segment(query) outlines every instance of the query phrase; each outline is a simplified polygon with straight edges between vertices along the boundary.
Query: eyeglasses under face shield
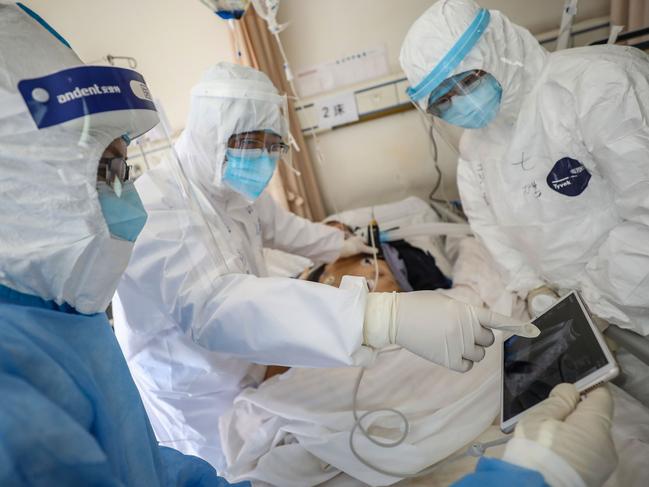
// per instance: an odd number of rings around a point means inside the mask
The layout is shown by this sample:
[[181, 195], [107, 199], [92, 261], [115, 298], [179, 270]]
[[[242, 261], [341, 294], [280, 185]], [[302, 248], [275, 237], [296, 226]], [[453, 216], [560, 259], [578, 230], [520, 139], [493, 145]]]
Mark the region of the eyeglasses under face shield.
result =
[[99, 162], [97, 178], [97, 182], [105, 182], [111, 186], [115, 184], [116, 179], [123, 183], [129, 180], [130, 167], [127, 163], [128, 157], [114, 157], [112, 158], [101, 158]]
[[130, 167], [127, 163], [127, 148], [130, 140], [126, 135], [116, 139], [107, 147], [99, 160], [97, 174], [97, 183], [106, 183], [119, 197], [123, 184], [129, 180], [130, 171]]
[[445, 80], [436, 88], [431, 93], [428, 98], [426, 112], [431, 115], [442, 118], [444, 113], [452, 106], [454, 97], [469, 95], [479, 88], [485, 79], [487, 72], [476, 69], [460, 73]]
[[[439, 101], [447, 102], [453, 96], [458, 93], [462, 86], [469, 87], [485, 74], [478, 70], [466, 71], [454, 76], [451, 75], [465, 59], [480, 40], [490, 24], [490, 12], [485, 9], [480, 9], [467, 29], [444, 56], [418, 84], [407, 89], [407, 93], [416, 107], [420, 109], [420, 103], [428, 97], [428, 108], [438, 112], [440, 107], [431, 106], [431, 101], [434, 101], [448, 93], [448, 97]], [[467, 76], [466, 83], [461, 83]], [[443, 103], [440, 109], [444, 109]]]
[[[269, 131], [252, 131], [232, 135], [228, 141], [228, 148], [249, 151], [259, 151], [260, 156], [265, 150], [272, 158], [277, 159], [281, 158], [289, 153], [289, 146], [283, 142], [281, 136]], [[254, 156], [255, 152], [249, 152], [250, 155]]]

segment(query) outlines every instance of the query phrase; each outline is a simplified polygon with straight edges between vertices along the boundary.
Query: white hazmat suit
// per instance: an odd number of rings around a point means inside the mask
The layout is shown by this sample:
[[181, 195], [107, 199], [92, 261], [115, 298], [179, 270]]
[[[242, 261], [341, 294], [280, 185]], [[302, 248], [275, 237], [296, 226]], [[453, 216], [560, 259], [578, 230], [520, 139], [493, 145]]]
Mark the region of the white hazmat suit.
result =
[[[428, 291], [400, 295], [368, 293], [364, 278], [345, 277], [340, 289], [300, 280], [267, 277], [261, 245], [296, 253], [317, 261], [331, 261], [341, 254], [343, 233], [312, 223], [281, 210], [265, 195], [252, 204], [222, 183], [222, 173], [228, 141], [232, 135], [263, 130], [286, 136], [285, 122], [281, 114], [282, 99], [266, 76], [254, 69], [222, 63], [207, 72], [202, 82], [194, 88], [188, 124], [176, 146], [182, 172], [173, 156], [135, 182], [149, 216], [114, 300], [115, 331], [160, 442], [199, 456], [218, 467], [224, 467], [217, 420], [242, 389], [260, 384], [267, 364], [309, 367], [330, 367], [368, 364], [374, 353], [362, 343], [378, 349], [395, 342], [433, 362], [464, 372], [483, 357], [494, 336], [480, 324], [496, 326], [516, 324], [511, 320]], [[189, 184], [178, 184], [183, 170]], [[532, 324], [524, 332], [538, 333]]]
[[[478, 68], [492, 74], [503, 88], [499, 113], [485, 128], [465, 130], [461, 138], [457, 185], [472, 228], [503, 269], [509, 289], [524, 295], [545, 283], [561, 288], [580, 290], [592, 312], [607, 321], [649, 335], [649, 124], [649, 57], [637, 49], [619, 46], [586, 47], [547, 53], [528, 31], [514, 24], [498, 11], [490, 11], [491, 19], [482, 37], [451, 75]], [[403, 44], [400, 61], [412, 86], [416, 86], [441, 60], [476, 17], [480, 7], [472, 0], [443, 0], [436, 3], [413, 24]]]
[[[263, 73], [233, 65], [219, 65], [209, 70], [194, 91], [188, 124], [175, 149], [202, 202], [201, 206], [222, 260], [215, 268], [201, 242], [204, 236], [196, 223], [188, 217], [186, 227], [175, 225], [169, 215], [175, 206], [170, 193], [174, 176], [167, 160], [135, 182], [150, 217], [137, 242], [130, 265], [118, 289], [115, 304], [115, 330], [160, 442], [198, 455], [216, 465], [222, 465], [217, 419], [244, 387], [260, 384], [266, 367], [250, 363], [279, 363], [296, 366], [335, 366], [354, 364], [361, 343], [364, 302], [362, 285], [342, 290], [291, 279], [258, 279], [267, 275], [261, 247], [277, 248], [323, 262], [335, 260], [341, 251], [343, 233], [336, 229], [311, 223], [280, 208], [266, 193], [252, 204], [220, 182], [227, 140], [231, 135], [264, 128], [285, 136], [286, 126], [277, 103], [256, 99], [242, 99], [251, 93], [280, 99]], [[202, 97], [196, 93], [207, 86], [222, 91], [222, 97]]]

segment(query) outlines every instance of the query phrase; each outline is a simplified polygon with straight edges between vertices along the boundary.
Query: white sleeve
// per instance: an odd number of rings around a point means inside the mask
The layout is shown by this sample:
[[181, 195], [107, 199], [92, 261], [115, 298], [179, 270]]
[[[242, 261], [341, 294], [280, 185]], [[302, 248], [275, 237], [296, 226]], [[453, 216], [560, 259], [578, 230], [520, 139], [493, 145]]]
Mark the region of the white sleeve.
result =
[[543, 280], [539, 276], [527, 263], [525, 257], [512, 243], [507, 235], [502, 231], [497, 222], [478, 175], [467, 161], [460, 159], [458, 164], [457, 177], [458, 186], [464, 211], [468, 218], [471, 227], [475, 235], [485, 246], [498, 266], [502, 271], [508, 290], [517, 292], [524, 296], [531, 290], [543, 284]]
[[[642, 316], [645, 323], [649, 304], [649, 123], [649, 68], [644, 66], [642, 74], [637, 65], [624, 69], [613, 66], [605, 71], [597, 73], [598, 84], [607, 87], [608, 91], [595, 96], [584, 97], [578, 111], [584, 141], [599, 170], [613, 191], [615, 208], [622, 221], [610, 231], [595, 255], [587, 264], [585, 274], [580, 277], [585, 296], [595, 312], [604, 318], [623, 323], [630, 317]], [[623, 308], [627, 317], [604, 316], [605, 312], [598, 311], [597, 301], [608, 301]], [[649, 334], [648, 328], [641, 331]]]
[[160, 333], [167, 328], [179, 328], [197, 344], [211, 351], [226, 353], [257, 363], [304, 367], [330, 367], [361, 364], [368, 359], [369, 349], [362, 347], [363, 325], [367, 290], [363, 278], [350, 279], [340, 288], [287, 278], [264, 278], [238, 273], [229, 273], [227, 263], [215, 263], [212, 254], [207, 249], [201, 227], [181, 214], [177, 225], [172, 225], [174, 210], [149, 211], [149, 220], [135, 246], [131, 261], [119, 287], [119, 295], [129, 321], [145, 339], [148, 332]]
[[368, 351], [362, 347], [364, 317], [367, 292], [363, 279], [348, 280], [345, 287], [337, 288], [316, 283], [286, 278], [258, 278], [254, 276], [235, 274], [222, 277], [219, 294], [211, 298], [206, 304], [205, 318], [192, 327], [192, 335], [195, 342], [210, 350], [229, 353], [256, 363], [303, 367], [332, 367], [364, 363], [363, 358]]
[[261, 223], [264, 246], [296, 254], [308, 258], [317, 263], [329, 263], [337, 259], [342, 249], [344, 234], [340, 230], [319, 223], [315, 223], [291, 213], [278, 205], [268, 194], [264, 193], [255, 204]]

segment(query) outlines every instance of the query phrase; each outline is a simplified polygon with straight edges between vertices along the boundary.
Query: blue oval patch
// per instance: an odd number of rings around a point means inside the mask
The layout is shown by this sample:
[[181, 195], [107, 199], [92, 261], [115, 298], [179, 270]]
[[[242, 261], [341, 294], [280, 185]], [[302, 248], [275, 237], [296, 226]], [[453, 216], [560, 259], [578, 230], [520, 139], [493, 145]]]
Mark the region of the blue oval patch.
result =
[[585, 166], [575, 159], [565, 157], [556, 162], [546, 179], [548, 186], [561, 194], [572, 197], [580, 195], [587, 187], [590, 180], [591, 176]]

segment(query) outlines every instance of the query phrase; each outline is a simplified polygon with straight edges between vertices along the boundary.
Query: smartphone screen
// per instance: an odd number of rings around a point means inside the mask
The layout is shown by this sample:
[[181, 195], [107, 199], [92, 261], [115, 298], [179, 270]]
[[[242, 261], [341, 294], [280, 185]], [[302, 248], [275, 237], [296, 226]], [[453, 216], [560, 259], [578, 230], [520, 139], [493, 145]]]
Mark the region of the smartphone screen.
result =
[[607, 365], [608, 361], [598, 342], [576, 297], [573, 293], [532, 322], [542, 331], [537, 338], [526, 338], [514, 336], [504, 342], [503, 418], [506, 421], [544, 400], [555, 386], [563, 382], [574, 383]]

